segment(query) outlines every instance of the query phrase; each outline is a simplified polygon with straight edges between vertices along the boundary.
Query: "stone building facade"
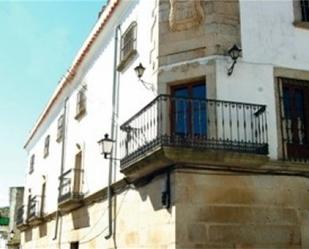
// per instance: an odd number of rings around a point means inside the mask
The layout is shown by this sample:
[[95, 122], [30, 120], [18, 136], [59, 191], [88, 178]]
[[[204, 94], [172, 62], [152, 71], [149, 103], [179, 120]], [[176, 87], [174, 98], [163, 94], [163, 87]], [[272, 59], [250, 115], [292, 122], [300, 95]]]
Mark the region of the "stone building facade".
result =
[[20, 247], [20, 231], [16, 228], [17, 223], [18, 213], [18, 209], [23, 205], [24, 193], [24, 187], [10, 187], [9, 196], [9, 221], [8, 232], [9, 234], [7, 242], [7, 248], [10, 249], [19, 249]]
[[[33, 129], [25, 146], [29, 156], [23, 211], [19, 225], [22, 232], [22, 248], [164, 248], [168, 249], [219, 248], [308, 248], [309, 202], [308, 196], [309, 122], [309, 48], [309, 1], [250, 1], [244, 0], [214, 1], [151, 0], [143, 1], [110, 0], [74, 61], [68, 73], [61, 81]], [[101, 154], [101, 149], [97, 142], [102, 140], [106, 132], [114, 143], [111, 154]], [[140, 70], [137, 78], [134, 71]]]

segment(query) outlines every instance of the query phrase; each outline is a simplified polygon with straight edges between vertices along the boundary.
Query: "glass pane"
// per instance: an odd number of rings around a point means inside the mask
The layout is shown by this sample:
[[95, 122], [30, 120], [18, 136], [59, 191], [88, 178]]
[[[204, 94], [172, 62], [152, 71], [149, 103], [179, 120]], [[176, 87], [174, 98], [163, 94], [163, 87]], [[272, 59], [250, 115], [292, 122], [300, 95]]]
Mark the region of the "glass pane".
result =
[[304, 115], [304, 102], [303, 91], [299, 90], [296, 90], [295, 93], [295, 99], [296, 113], [297, 117], [299, 117], [303, 119]]
[[201, 85], [196, 85], [192, 87], [192, 92], [193, 98], [199, 98], [202, 100], [195, 100], [193, 101], [191, 114], [193, 117], [192, 134], [195, 135], [206, 135], [207, 128], [207, 124], [206, 120], [207, 120], [206, 100], [201, 99], [206, 99], [206, 88], [205, 84], [199, 84]]
[[284, 88], [283, 91], [283, 96], [284, 110], [284, 114], [285, 118], [290, 119], [291, 117], [291, 106], [290, 93], [288, 88]]
[[192, 88], [192, 97], [195, 98], [201, 98], [205, 99], [206, 97], [206, 88], [205, 84], [197, 84], [199, 85], [194, 85]]
[[[175, 125], [174, 130], [176, 134], [182, 134], [184, 135], [188, 133], [188, 107], [188, 100], [184, 98], [176, 98], [175, 101], [175, 108], [174, 113]], [[188, 88], [184, 87], [185, 88], [180, 88], [175, 90], [174, 95], [176, 97], [189, 97], [189, 95]]]

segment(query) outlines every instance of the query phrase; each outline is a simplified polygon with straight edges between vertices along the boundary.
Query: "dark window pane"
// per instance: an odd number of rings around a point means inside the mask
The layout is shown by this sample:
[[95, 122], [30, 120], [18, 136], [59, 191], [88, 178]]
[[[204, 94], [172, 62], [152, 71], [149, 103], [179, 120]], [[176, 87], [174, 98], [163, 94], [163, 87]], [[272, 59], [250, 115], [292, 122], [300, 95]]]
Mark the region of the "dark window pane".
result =
[[283, 96], [284, 112], [285, 118], [289, 119], [291, 116], [291, 106], [290, 93], [287, 88], [284, 88], [283, 91]]
[[192, 97], [195, 98], [204, 98], [202, 99], [206, 98], [206, 88], [205, 84], [197, 84], [199, 85], [194, 85], [192, 88]]
[[301, 5], [302, 19], [302, 21], [307, 22], [309, 21], [309, 0], [302, 0], [300, 1]]
[[302, 119], [304, 118], [304, 100], [303, 91], [299, 90], [296, 90], [295, 93], [295, 101], [296, 113], [297, 117], [298, 117]]
[[[185, 97], [189, 97], [189, 93], [187, 88], [178, 88], [180, 89], [176, 89], [174, 93], [175, 97], [181, 97], [175, 99], [175, 131], [177, 134], [181, 134], [185, 135], [188, 131], [188, 116], [187, 118], [188, 112], [188, 101]], [[181, 98], [182, 97], [183, 97], [185, 98]]]
[[[191, 114], [193, 117], [192, 133], [195, 135], [206, 135], [207, 125], [207, 121], [206, 123], [207, 118], [206, 101], [202, 100], [194, 100], [192, 104], [192, 112]], [[194, 85], [192, 88], [192, 97], [195, 98], [205, 99], [206, 97], [206, 88], [205, 84], [200, 84], [198, 85]]]

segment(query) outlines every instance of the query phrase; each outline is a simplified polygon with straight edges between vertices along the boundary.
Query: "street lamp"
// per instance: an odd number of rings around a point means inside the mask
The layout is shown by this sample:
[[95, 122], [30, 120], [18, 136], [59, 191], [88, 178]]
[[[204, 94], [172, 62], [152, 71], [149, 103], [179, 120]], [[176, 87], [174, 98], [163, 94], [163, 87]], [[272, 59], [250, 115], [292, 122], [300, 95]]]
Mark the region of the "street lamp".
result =
[[99, 141], [98, 142], [101, 147], [101, 154], [103, 154], [105, 159], [106, 159], [111, 155], [113, 147], [113, 145], [115, 141], [109, 138], [108, 134], [105, 134], [103, 139], [102, 139]]
[[237, 63], [237, 59], [238, 59], [242, 50], [243, 49], [239, 48], [235, 43], [232, 48], [229, 49], [228, 54], [231, 58], [233, 61], [233, 62], [229, 69], [228, 70], [228, 76], [231, 76], [233, 72], [235, 64]]

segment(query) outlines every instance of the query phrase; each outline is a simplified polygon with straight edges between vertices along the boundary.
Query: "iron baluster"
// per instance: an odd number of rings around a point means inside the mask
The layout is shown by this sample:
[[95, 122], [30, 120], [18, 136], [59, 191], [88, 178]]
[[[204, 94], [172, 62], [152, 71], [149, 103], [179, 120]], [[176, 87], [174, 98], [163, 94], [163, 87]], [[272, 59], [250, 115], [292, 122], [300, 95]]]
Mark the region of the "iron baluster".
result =
[[237, 124], [236, 123], [237, 127], [237, 140], [239, 144], [240, 140], [240, 134], [239, 127], [240, 129], [239, 118], [239, 110], [238, 112], [239, 106], [238, 108], [239, 104], [236, 104], [236, 110]]
[[253, 106], [250, 106], [250, 117], [251, 117], [250, 121], [251, 133], [250, 131], [251, 135], [251, 141], [248, 141], [251, 143], [252, 142], [253, 144], [254, 140], [254, 132], [253, 117], [254, 117], [253, 114]]
[[231, 104], [229, 104], [229, 116], [228, 114], [229, 118], [229, 128], [230, 132], [229, 139], [232, 143], [233, 137], [233, 133], [232, 129], [233, 131], [232, 123], [231, 108]]
[[222, 139], [224, 142], [225, 138], [225, 130], [224, 115], [224, 108], [226, 104], [226, 103], [223, 104], [222, 102], [221, 107], [221, 112], [222, 118], [221, 116], [222, 120]]
[[246, 117], [246, 105], [244, 104], [242, 105], [243, 111], [243, 119], [244, 133], [244, 141], [246, 144], [247, 140], [247, 135], [246, 128], [247, 130]]

